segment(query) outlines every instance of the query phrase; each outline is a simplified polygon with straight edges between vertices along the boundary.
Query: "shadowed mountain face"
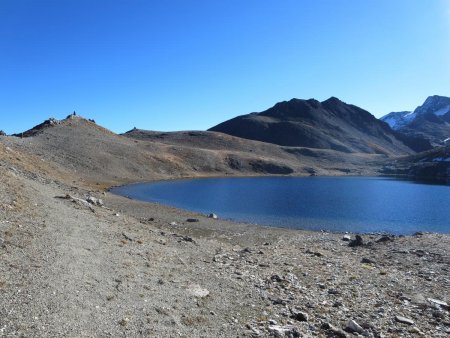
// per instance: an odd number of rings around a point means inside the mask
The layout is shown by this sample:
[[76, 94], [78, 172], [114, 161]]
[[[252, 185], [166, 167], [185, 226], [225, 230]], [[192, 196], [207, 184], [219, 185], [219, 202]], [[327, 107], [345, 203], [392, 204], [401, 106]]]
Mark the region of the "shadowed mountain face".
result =
[[393, 175], [401, 175], [421, 180], [427, 180], [443, 182], [450, 184], [450, 146], [444, 146], [442, 147], [436, 147], [428, 151], [406, 156], [396, 158], [395, 160], [387, 160], [385, 165], [380, 172], [384, 174]]
[[445, 140], [450, 138], [450, 97], [437, 96], [435, 95], [427, 98], [423, 105], [419, 106], [412, 112], [408, 111], [402, 112], [394, 112], [382, 117], [381, 120], [387, 123], [395, 130], [405, 135], [425, 138], [435, 145], [443, 145]]
[[391, 130], [387, 124], [378, 120], [368, 112], [356, 106], [347, 104], [334, 97], [322, 102], [313, 99], [307, 100], [293, 99], [289, 101], [281, 102], [261, 113], [254, 113], [237, 117], [222, 123], [210, 129], [211, 130], [239, 137], [287, 146], [303, 147], [334, 150], [351, 153], [374, 153], [392, 155], [412, 153], [429, 149], [431, 145], [425, 141], [404, 137]]

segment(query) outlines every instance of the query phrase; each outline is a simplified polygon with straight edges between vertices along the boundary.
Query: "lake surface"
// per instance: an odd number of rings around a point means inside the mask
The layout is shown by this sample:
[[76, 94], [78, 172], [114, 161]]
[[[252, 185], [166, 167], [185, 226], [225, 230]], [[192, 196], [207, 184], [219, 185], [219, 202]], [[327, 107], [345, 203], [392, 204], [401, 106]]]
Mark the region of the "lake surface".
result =
[[410, 234], [419, 231], [450, 233], [450, 186], [422, 184], [408, 181], [374, 177], [256, 177], [254, 178], [217, 178], [164, 181], [153, 183], [135, 184], [112, 189], [113, 193], [144, 201], [155, 202], [202, 213], [215, 213], [221, 218], [263, 225], [301, 229], [342, 232], [346, 231], [362, 233], [375, 232], [385, 232], [395, 234]]

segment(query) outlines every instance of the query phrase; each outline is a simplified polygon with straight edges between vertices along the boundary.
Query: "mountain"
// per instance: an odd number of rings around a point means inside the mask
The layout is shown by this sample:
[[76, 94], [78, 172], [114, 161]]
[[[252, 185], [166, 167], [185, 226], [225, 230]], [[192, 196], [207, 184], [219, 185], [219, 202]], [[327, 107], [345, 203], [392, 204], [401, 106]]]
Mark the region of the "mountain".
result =
[[448, 97], [434, 95], [429, 97], [425, 100], [424, 104], [418, 107], [413, 111], [393, 112], [382, 117], [381, 120], [389, 124], [391, 128], [405, 135], [416, 137], [423, 137], [429, 140], [435, 145], [442, 145], [444, 140], [450, 137], [450, 98]]
[[430, 143], [422, 139], [417, 139], [402, 135], [391, 129], [387, 124], [380, 121], [368, 112], [356, 106], [345, 103], [333, 97], [325, 101], [320, 102], [314, 99], [305, 100], [293, 99], [275, 104], [272, 108], [262, 112], [239, 116], [219, 124], [209, 130], [249, 139], [256, 140], [285, 146], [302, 147], [321, 149], [330, 149], [350, 153], [373, 153], [389, 155], [409, 154], [418, 151], [423, 151], [431, 148]]

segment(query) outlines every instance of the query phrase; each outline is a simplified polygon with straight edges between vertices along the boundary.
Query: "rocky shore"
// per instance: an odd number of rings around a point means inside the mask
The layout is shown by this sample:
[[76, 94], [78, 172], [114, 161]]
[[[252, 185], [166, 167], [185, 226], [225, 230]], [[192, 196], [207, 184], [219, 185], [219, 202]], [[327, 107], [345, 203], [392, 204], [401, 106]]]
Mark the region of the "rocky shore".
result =
[[445, 337], [449, 335], [450, 324], [448, 300], [450, 261], [448, 251], [450, 240], [448, 235], [426, 234], [404, 237], [362, 236], [358, 242], [354, 235], [349, 235], [276, 229], [231, 223], [158, 205], [136, 202], [107, 193], [95, 192], [36, 177], [2, 166], [1, 206], [2, 210], [1, 229], [2, 234], [0, 295], [1, 313], [0, 329], [3, 336], [81, 336], [228, 337], [232, 336], [265, 337], [412, 337]]

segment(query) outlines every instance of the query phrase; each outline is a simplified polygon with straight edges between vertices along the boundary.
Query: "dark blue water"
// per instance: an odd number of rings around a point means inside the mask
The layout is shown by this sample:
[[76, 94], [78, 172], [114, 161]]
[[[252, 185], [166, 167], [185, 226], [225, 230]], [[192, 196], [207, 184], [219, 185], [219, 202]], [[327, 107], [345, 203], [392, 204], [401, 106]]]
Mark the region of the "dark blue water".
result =
[[383, 178], [351, 177], [259, 177], [255, 178], [220, 178], [167, 181], [132, 185], [111, 189], [114, 193], [145, 201], [156, 202], [203, 213], [216, 213], [222, 218], [271, 226], [315, 230], [324, 230], [340, 232], [348, 231], [361, 233], [376, 232], [384, 232], [396, 234], [410, 234], [419, 231], [450, 233], [450, 186], [419, 184], [414, 182]]

